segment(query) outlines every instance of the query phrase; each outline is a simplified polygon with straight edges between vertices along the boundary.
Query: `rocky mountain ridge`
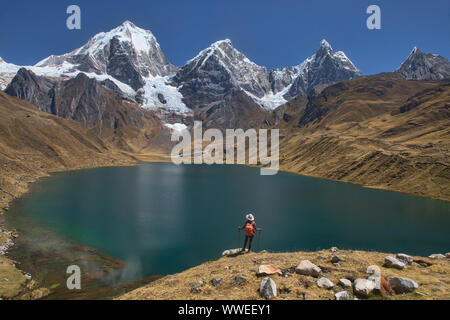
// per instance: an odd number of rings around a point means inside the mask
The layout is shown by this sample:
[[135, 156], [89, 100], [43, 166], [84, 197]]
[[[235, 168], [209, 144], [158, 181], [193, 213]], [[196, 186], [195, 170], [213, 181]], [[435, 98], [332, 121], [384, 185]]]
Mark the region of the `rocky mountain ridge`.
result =
[[[298, 65], [269, 71], [263, 66], [257, 65], [235, 48], [229, 39], [217, 41], [190, 60], [183, 67], [175, 67], [167, 60], [156, 38], [150, 31], [139, 28], [128, 20], [124, 23], [108, 32], [101, 32], [93, 37], [83, 46], [69, 53], [57, 56], [51, 56], [32, 66], [24, 67], [34, 72], [37, 77], [45, 77], [39, 82], [59, 82], [76, 77], [81, 73], [98, 81], [109, 89], [144, 108], [156, 111], [159, 117], [168, 124], [181, 123], [189, 127], [194, 120], [204, 120], [206, 127], [230, 128], [237, 127], [248, 128], [257, 124], [268, 113], [299, 95], [321, 90], [328, 85], [336, 82], [362, 77], [361, 73], [343, 51], [335, 52], [325, 39], [321, 41], [316, 52]], [[414, 49], [410, 56], [395, 73], [406, 79], [427, 80], [443, 79], [448, 77], [448, 61], [440, 56], [421, 53], [418, 49]], [[20, 67], [0, 60], [0, 84], [4, 87], [17, 73]], [[27, 95], [18, 95], [33, 103], [43, 98], [38, 91], [22, 88]], [[33, 97], [31, 92], [36, 92], [37, 96]]]
[[[185, 116], [190, 114], [200, 120], [209, 111], [207, 118], [216, 124], [220, 123], [230, 126], [237, 126], [237, 120], [233, 120], [240, 113], [267, 112], [286, 102], [289, 97], [306, 92], [316, 84], [350, 78], [361, 75], [351, 61], [342, 52], [334, 53], [326, 41], [322, 41], [316, 54], [300, 65], [269, 72], [265, 67], [257, 65], [236, 49], [228, 39], [216, 42], [202, 51], [181, 68], [174, 67], [164, 55], [154, 35], [149, 31], [139, 28], [129, 21], [125, 21], [122, 25], [109, 31], [97, 34], [81, 47], [69, 53], [57, 56], [53, 55], [32, 66], [25, 67], [41, 77], [46, 77], [46, 81], [51, 79], [75, 78], [80, 72], [101, 82], [108, 80], [108, 84], [115, 83], [114, 89], [148, 109], [165, 110], [162, 114], [171, 113], [170, 121], [182, 119], [193, 119]], [[20, 67], [0, 61], [0, 69], [3, 86], [16, 74]], [[322, 77], [321, 73], [330, 74], [332, 78]], [[331, 66], [334, 71], [322, 71]], [[173, 117], [173, 112], [184, 116]], [[224, 121], [223, 117], [228, 117], [232, 120]]]
[[404, 78], [408, 80], [439, 80], [450, 79], [450, 62], [445, 58], [439, 55], [435, 54], [424, 53], [416, 47], [414, 47], [407, 59], [403, 63], [395, 72], [399, 74]]

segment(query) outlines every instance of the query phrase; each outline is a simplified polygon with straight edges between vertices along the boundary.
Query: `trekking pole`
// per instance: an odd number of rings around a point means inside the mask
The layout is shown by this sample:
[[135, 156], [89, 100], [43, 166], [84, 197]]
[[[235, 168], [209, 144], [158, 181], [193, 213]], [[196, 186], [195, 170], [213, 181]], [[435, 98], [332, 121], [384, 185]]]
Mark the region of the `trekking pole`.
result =
[[238, 229], [238, 243], [237, 248], [241, 247], [240, 246], [240, 229]]
[[261, 233], [263, 229], [258, 229], [259, 232], [257, 241], [258, 241], [257, 245], [258, 249], [258, 253], [260, 250], [260, 245]]

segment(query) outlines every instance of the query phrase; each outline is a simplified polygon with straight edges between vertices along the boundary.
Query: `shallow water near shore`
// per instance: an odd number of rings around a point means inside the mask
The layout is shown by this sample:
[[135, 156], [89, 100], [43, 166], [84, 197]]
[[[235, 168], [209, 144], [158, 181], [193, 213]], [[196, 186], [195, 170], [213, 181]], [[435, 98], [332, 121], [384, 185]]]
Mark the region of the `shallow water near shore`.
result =
[[[30, 193], [14, 202], [9, 211], [3, 218], [7, 227], [17, 229], [21, 235], [10, 254], [20, 262], [19, 266], [58, 292], [53, 298], [77, 298], [76, 293], [68, 293], [64, 282], [67, 265], [79, 263], [85, 278], [90, 284], [79, 298], [88, 297], [87, 292], [96, 292], [111, 285], [118, 286], [151, 276], [176, 273], [209, 260], [218, 259], [223, 250], [243, 245], [243, 234], [238, 232], [237, 226], [242, 225], [245, 214], [251, 212], [256, 216], [257, 227], [265, 228], [254, 240], [253, 249], [275, 251], [317, 250], [336, 246], [340, 248], [369, 250], [427, 256], [431, 253], [448, 253], [450, 246], [450, 204], [392, 192], [364, 188], [354, 185], [301, 176], [282, 172], [274, 176], [259, 176], [260, 169], [241, 166], [174, 165], [170, 163], [143, 163], [135, 167], [121, 167], [101, 168], [56, 174], [33, 185]], [[109, 297], [127, 289], [123, 287], [116, 290], [99, 293], [99, 297]]]

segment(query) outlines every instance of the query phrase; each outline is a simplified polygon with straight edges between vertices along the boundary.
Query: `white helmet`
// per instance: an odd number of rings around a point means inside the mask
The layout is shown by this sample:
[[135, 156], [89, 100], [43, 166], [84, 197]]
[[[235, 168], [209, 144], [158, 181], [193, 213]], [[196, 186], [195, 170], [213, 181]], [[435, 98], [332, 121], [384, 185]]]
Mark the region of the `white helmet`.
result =
[[254, 221], [254, 216], [251, 214], [247, 214], [246, 217], [246, 219], [250, 221]]

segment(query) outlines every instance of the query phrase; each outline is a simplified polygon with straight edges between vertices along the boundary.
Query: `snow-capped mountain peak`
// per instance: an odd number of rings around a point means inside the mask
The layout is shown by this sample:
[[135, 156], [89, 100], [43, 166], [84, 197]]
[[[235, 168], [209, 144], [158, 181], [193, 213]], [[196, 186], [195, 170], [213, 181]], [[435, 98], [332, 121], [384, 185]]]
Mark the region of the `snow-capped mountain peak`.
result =
[[414, 47], [407, 58], [402, 64], [399, 69], [395, 71], [407, 80], [441, 80], [450, 78], [450, 63], [445, 57], [435, 54], [424, 53], [416, 47]]
[[128, 42], [137, 54], [144, 53], [150, 53], [155, 46], [159, 48], [159, 45], [151, 31], [142, 29], [136, 26], [131, 22], [127, 20], [121, 25], [108, 32], [102, 32], [96, 35], [88, 41], [88, 43], [74, 52], [75, 55], [84, 54], [90, 54], [94, 56], [103, 50], [113, 38], [116, 38], [122, 42]]
[[330, 44], [326, 39], [322, 39], [319, 45], [319, 50], [317, 51], [322, 50], [324, 50], [328, 52], [332, 52], [332, 48]]
[[[173, 81], [178, 85], [183, 84], [185, 93], [187, 90], [187, 81], [190, 83], [195, 79], [210, 83], [211, 88], [208, 88], [215, 96], [217, 88], [239, 88], [256, 97], [260, 98], [266, 95], [270, 90], [267, 69], [252, 62], [241, 52], [234, 47], [230, 39], [224, 39], [213, 43], [207, 48], [202, 50], [179, 71]], [[194, 80], [191, 85], [196, 85]]]
[[214, 56], [226, 64], [233, 63], [243, 64], [248, 64], [256, 67], [260, 67], [250, 60], [242, 53], [236, 49], [234, 47], [230, 39], [223, 39], [225, 40], [220, 40], [213, 43], [208, 47], [199, 52], [196, 56], [188, 61], [187, 64], [189, 64], [193, 62], [200, 63], [200, 66], [203, 66], [208, 59]]
[[163, 77], [175, 74], [177, 68], [169, 63], [165, 57], [156, 38], [151, 31], [142, 29], [138, 27], [129, 21], [126, 21], [119, 26], [107, 32], [102, 32], [95, 35], [83, 46], [69, 53], [59, 56], [51, 56], [38, 63], [35, 67], [42, 68], [46, 70], [50, 68], [53, 75], [60, 73], [62, 74], [73, 73], [78, 71], [100, 75], [108, 75], [129, 86], [135, 90], [142, 88], [145, 84], [144, 78], [153, 77]]
[[282, 93], [284, 98], [288, 100], [299, 94], [308, 92], [318, 85], [338, 81], [350, 79], [361, 76], [361, 73], [343, 51], [334, 52], [331, 45], [327, 40], [323, 39], [320, 43], [317, 52], [296, 66], [273, 70], [270, 75], [273, 93]]

